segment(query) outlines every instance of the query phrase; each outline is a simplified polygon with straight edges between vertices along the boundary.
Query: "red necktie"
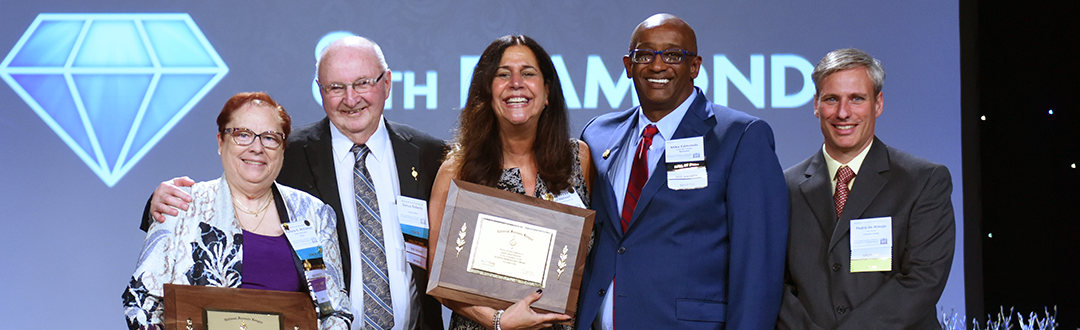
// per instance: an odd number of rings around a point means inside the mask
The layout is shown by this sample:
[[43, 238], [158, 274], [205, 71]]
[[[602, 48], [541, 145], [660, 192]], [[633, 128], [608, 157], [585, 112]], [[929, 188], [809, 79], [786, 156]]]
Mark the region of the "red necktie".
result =
[[849, 194], [848, 183], [856, 176], [849, 166], [843, 166], [838, 169], [836, 174], [837, 182], [834, 196], [835, 208], [837, 219], [840, 219], [841, 214], [848, 198]]
[[643, 188], [648, 178], [648, 151], [651, 145], [653, 137], [659, 132], [655, 125], [650, 124], [644, 128], [642, 140], [636, 151], [630, 174], [621, 214], [621, 226], [624, 233], [627, 229]]

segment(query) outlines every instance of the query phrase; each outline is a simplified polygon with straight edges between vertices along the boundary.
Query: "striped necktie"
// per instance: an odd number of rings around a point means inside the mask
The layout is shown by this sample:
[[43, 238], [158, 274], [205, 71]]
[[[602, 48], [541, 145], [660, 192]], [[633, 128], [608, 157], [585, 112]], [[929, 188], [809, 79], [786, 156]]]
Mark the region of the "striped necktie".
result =
[[371, 151], [364, 145], [354, 145], [351, 150], [357, 158], [354, 169], [354, 190], [361, 240], [360, 244], [362, 257], [361, 267], [363, 280], [363, 322], [366, 329], [391, 329], [394, 324], [394, 317], [388, 275], [386, 253], [383, 236], [383, 229], [376, 192], [369, 173], [365, 166], [366, 157]]

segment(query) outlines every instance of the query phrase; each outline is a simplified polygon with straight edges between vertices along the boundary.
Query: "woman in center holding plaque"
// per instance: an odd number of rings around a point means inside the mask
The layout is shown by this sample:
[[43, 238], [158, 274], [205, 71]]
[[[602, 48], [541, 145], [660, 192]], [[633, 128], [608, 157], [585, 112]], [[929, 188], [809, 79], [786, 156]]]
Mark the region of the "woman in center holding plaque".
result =
[[152, 222], [133, 276], [123, 295], [126, 319], [130, 329], [164, 329], [163, 286], [173, 284], [302, 292], [309, 293], [318, 313], [320, 329], [348, 329], [352, 318], [348, 296], [344, 289], [339, 249], [335, 227], [335, 214], [330, 207], [307, 193], [278, 184], [274, 181], [281, 169], [291, 120], [283, 108], [265, 93], [237, 93], [226, 102], [217, 119], [217, 144], [224, 171], [223, 178], [197, 183], [187, 191], [193, 198], [190, 208], [166, 219], [163, 223]]
[[[592, 164], [586, 143], [570, 137], [568, 112], [560, 83], [550, 56], [537, 42], [527, 36], [514, 35], [497, 38], [483, 52], [475, 69], [466, 104], [460, 115], [460, 126], [452, 150], [440, 168], [432, 190], [429, 215], [431, 233], [429, 259], [433, 261], [451, 180], [456, 179], [549, 200], [556, 200], [585, 208], [589, 203], [590, 172], [582, 170], [582, 163], [587, 170]], [[529, 306], [541, 298], [542, 288], [502, 311], [486, 306], [471, 305], [446, 299], [439, 300], [453, 311], [449, 329], [536, 329], [548, 327], [571, 328], [557, 323], [571, 320], [569, 315], [536, 312]]]

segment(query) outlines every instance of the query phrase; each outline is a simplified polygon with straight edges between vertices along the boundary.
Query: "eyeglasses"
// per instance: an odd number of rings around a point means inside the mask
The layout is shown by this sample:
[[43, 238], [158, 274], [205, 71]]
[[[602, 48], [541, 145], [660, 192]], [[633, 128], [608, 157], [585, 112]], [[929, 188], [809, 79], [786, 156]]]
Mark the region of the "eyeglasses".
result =
[[342, 83], [331, 83], [327, 85], [323, 85], [319, 83], [320, 88], [322, 92], [334, 96], [341, 96], [346, 93], [348, 86], [352, 86], [353, 90], [359, 93], [365, 92], [369, 90], [379, 82], [384, 77], [386, 72], [384, 71], [378, 78], [372, 79], [359, 79], [354, 82], [346, 84]]
[[225, 128], [222, 133], [231, 135], [235, 144], [242, 146], [247, 146], [252, 144], [257, 138], [264, 148], [276, 149], [282, 145], [284, 140], [284, 134], [279, 132], [267, 131], [260, 134], [256, 134], [252, 131], [246, 128]]
[[697, 55], [693, 52], [680, 49], [668, 49], [659, 51], [648, 49], [632, 49], [628, 55], [632, 62], [636, 64], [646, 64], [651, 63], [655, 60], [655, 55], [659, 54], [662, 61], [669, 64], [677, 64], [681, 63], [686, 59], [687, 55], [692, 57]]

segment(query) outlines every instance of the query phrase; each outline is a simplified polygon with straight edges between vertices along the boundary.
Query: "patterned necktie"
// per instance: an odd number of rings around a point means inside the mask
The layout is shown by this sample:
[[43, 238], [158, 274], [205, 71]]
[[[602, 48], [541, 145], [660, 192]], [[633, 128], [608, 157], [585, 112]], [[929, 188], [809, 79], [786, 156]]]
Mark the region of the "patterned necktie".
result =
[[363, 322], [366, 329], [391, 329], [394, 324], [394, 318], [392, 306], [382, 225], [377, 196], [369, 173], [365, 165], [365, 160], [370, 151], [365, 145], [354, 145], [351, 150], [356, 156], [356, 161], [354, 169], [354, 190], [361, 240], [360, 244], [362, 257], [361, 265], [363, 281]]
[[834, 195], [835, 211], [836, 211], [837, 219], [839, 220], [849, 195], [848, 183], [856, 176], [849, 166], [842, 166], [836, 172], [837, 183]]
[[648, 178], [648, 151], [651, 146], [653, 137], [659, 132], [655, 125], [650, 124], [644, 129], [642, 140], [636, 151], [630, 174], [621, 214], [621, 228], [624, 233], [627, 229], [635, 208], [639, 199], [641, 191]]

